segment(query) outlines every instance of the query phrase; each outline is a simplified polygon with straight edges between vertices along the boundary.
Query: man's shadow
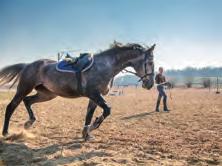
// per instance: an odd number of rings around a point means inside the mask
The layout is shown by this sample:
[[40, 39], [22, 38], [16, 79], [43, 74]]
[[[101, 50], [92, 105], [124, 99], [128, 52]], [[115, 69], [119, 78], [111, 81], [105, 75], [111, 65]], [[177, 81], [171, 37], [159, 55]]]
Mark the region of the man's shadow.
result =
[[133, 115], [120, 118], [122, 119], [120, 120], [124, 120], [137, 119], [142, 118], [146, 116], [154, 114], [156, 111], [151, 111], [153, 112], [146, 112]]

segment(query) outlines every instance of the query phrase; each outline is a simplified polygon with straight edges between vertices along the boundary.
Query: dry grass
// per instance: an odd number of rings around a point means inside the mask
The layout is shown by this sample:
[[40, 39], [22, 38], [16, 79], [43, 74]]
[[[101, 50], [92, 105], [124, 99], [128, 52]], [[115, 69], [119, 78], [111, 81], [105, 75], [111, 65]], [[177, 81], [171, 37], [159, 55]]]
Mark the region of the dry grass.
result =
[[[23, 104], [18, 107], [11, 121], [10, 132], [12, 135], [6, 139], [1, 137], [0, 140], [0, 165], [98, 165], [201, 165], [222, 165], [222, 96], [202, 89], [194, 89], [186, 90], [176, 89], [172, 91], [173, 100], [169, 99], [169, 104], [172, 111], [169, 113], [159, 113], [153, 112], [155, 104], [156, 94], [155, 90], [148, 91], [140, 89], [129, 88], [124, 90], [124, 96], [115, 96], [105, 97], [112, 106], [112, 114], [102, 125], [98, 130], [94, 132], [95, 140], [90, 142], [84, 142], [81, 138], [81, 132], [86, 111], [87, 99], [83, 98], [73, 100], [69, 99], [58, 98], [52, 101], [35, 105], [33, 108], [38, 120], [28, 131], [23, 130], [23, 126], [28, 117]], [[13, 94], [5, 92], [0, 94], [0, 124], [2, 124], [6, 106]], [[102, 110], [97, 108], [96, 116], [100, 114]]]

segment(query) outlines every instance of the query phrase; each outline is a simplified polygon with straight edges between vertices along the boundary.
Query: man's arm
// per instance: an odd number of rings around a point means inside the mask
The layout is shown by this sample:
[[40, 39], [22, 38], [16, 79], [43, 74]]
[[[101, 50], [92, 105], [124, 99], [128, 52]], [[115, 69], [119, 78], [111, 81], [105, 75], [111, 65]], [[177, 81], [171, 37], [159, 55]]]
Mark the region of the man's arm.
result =
[[166, 79], [165, 75], [163, 78], [163, 82], [167, 82]]
[[164, 82], [158, 85], [163, 85], [168, 87], [169, 89], [171, 86], [171, 84], [168, 80], [167, 82], [165, 75], [163, 79], [164, 81]]
[[155, 83], [158, 84], [159, 82], [159, 78], [158, 73], [155, 77]]

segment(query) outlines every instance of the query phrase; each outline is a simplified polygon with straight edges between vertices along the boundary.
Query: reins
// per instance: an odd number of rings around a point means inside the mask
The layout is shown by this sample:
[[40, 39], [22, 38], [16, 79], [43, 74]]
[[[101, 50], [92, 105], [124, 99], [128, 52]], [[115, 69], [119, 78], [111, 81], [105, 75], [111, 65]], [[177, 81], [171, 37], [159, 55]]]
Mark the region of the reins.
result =
[[152, 73], [147, 73], [147, 72], [146, 68], [147, 64], [146, 62], [148, 58], [147, 54], [145, 54], [144, 61], [145, 61], [144, 68], [145, 74], [142, 76], [140, 76], [135, 72], [130, 71], [126, 69], [122, 70], [128, 73], [134, 74], [135, 75], [139, 77], [140, 79], [137, 81], [139, 82], [143, 81], [144, 78], [151, 75], [155, 75]]
[[[169, 95], [171, 100], [173, 100], [171, 92], [171, 87], [168, 86], [167, 91], [168, 89]], [[163, 86], [169, 82], [162, 82], [164, 83], [156, 84], [158, 86], [159, 85], [163, 85]]]

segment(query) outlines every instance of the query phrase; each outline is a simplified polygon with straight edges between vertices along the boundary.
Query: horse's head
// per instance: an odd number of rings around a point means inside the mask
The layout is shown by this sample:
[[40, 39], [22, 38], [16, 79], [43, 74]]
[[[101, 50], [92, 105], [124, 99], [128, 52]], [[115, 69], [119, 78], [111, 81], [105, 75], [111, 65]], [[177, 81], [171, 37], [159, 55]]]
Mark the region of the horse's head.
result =
[[142, 49], [139, 56], [137, 56], [137, 58], [132, 61], [131, 60], [132, 66], [136, 72], [136, 74], [139, 78], [140, 76], [140, 81], [142, 81], [142, 87], [147, 89], [151, 89], [153, 87], [154, 83], [154, 64], [153, 55], [153, 51], [155, 47], [155, 43], [153, 46], [147, 49]]
[[152, 46], [148, 48], [144, 47], [139, 44], [133, 43], [129, 43], [125, 45], [122, 44], [117, 42], [113, 42], [115, 43], [111, 45], [111, 53], [117, 55], [115, 56], [117, 60], [122, 66], [122, 68], [131, 67], [137, 72], [127, 71], [125, 68], [124, 70], [137, 76], [140, 77], [140, 81], [142, 81], [142, 87], [147, 89], [151, 89], [153, 87], [154, 83], [154, 68], [153, 53], [155, 46], [155, 44]]

